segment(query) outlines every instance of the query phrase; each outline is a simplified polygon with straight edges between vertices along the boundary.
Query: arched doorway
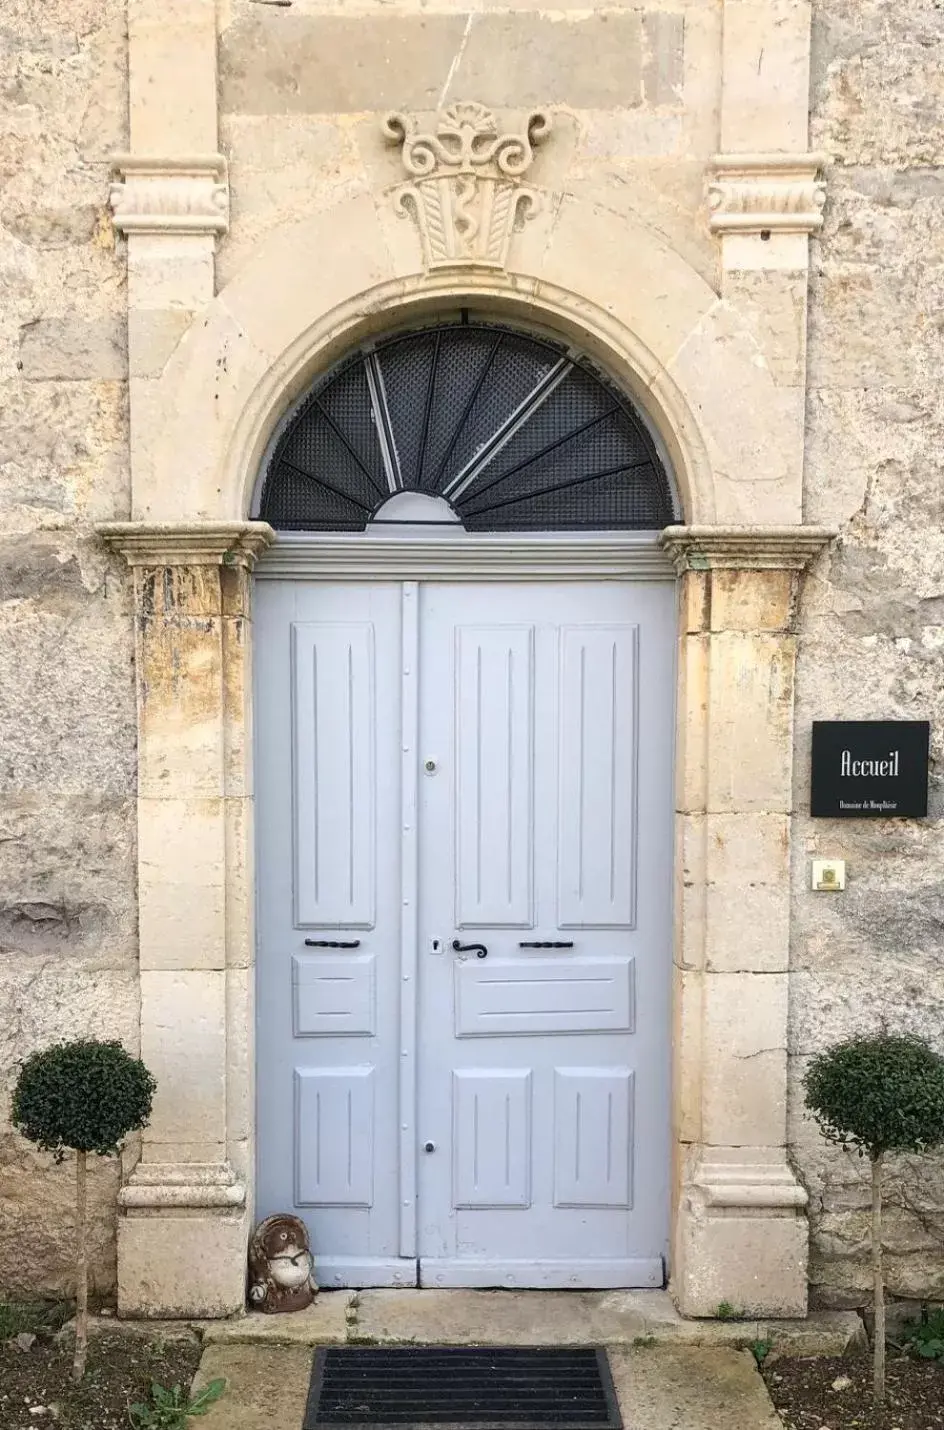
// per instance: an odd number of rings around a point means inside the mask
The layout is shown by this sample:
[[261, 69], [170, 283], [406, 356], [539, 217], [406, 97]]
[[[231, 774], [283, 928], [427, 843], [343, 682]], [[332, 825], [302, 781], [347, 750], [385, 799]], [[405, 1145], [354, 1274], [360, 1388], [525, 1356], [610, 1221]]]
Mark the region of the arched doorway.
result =
[[629, 399], [584, 356], [559, 342], [464, 317], [390, 336], [342, 358], [301, 397], [272, 436], [253, 512], [283, 534], [257, 567], [255, 688], [257, 821], [257, 1212], [293, 1210], [308, 1222], [324, 1285], [622, 1286], [663, 1284], [669, 1232], [672, 787], [675, 610], [673, 574], [654, 539], [675, 514], [671, 480], [655, 437]]

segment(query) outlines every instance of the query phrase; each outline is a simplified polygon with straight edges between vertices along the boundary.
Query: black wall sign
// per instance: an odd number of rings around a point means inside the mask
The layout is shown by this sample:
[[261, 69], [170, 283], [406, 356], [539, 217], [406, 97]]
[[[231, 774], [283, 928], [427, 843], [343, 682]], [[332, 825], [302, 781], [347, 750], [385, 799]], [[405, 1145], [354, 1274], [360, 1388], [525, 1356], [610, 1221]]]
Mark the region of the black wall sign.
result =
[[926, 817], [927, 813], [930, 724], [926, 721], [813, 721], [812, 732], [811, 816], [839, 818]]

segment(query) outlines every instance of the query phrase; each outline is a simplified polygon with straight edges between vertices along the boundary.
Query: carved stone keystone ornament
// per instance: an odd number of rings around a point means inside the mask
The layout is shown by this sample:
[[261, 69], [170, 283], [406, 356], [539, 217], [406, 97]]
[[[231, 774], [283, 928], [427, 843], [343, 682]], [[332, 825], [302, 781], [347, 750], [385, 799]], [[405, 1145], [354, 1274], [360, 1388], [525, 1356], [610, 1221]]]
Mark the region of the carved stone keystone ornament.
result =
[[303, 1310], [311, 1304], [317, 1292], [313, 1261], [307, 1229], [301, 1220], [289, 1214], [278, 1214], [269, 1217], [257, 1226], [249, 1244], [249, 1301], [252, 1309], [268, 1313], [282, 1313]]
[[500, 269], [506, 266], [510, 238], [517, 221], [533, 214], [540, 199], [536, 190], [520, 182], [534, 158], [534, 148], [546, 139], [551, 129], [551, 117], [537, 110], [528, 116], [524, 133], [500, 133], [494, 114], [478, 103], [457, 103], [440, 113], [435, 132], [416, 131], [402, 114], [392, 112], [383, 122], [383, 133], [388, 143], [401, 146], [404, 167], [412, 179], [395, 191], [395, 204], [400, 211], [411, 211], [419, 224], [426, 267], [432, 269], [472, 264]]

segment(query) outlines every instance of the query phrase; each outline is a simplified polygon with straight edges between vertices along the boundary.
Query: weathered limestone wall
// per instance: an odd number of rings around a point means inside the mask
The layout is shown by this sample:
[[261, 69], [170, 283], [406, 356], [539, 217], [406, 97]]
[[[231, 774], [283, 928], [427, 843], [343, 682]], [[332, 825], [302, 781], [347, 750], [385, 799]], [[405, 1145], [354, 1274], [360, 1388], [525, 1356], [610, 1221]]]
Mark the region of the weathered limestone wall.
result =
[[[5, 0], [0, 13], [0, 959], [0, 1292], [70, 1287], [73, 1167], [57, 1168], [9, 1130], [8, 1111], [16, 1059], [61, 1037], [115, 1036], [134, 1049], [138, 1035], [134, 825], [135, 723], [130, 595], [118, 567], [91, 534], [92, 523], [128, 511], [124, 264], [116, 249], [107, 208], [108, 155], [126, 144], [125, 0]], [[107, 1291], [114, 1282], [115, 1163], [95, 1160], [92, 1177], [94, 1291]]]
[[[794, 1107], [792, 1129], [800, 1171], [810, 1191], [813, 1297], [831, 1304], [860, 1304], [867, 1298], [868, 1198], [858, 1160], [827, 1150], [801, 1118], [799, 1080], [808, 1055], [852, 1031], [875, 1030], [881, 1022], [923, 1034], [944, 1053], [944, 511], [944, 403], [941, 386], [944, 237], [944, 10], [933, 0], [904, 5], [880, 0], [819, 0], [814, 9], [812, 146], [832, 154], [825, 229], [812, 245], [805, 520], [841, 525], [841, 541], [806, 585], [798, 672], [796, 809], [809, 802], [809, 724], [812, 718], [930, 718], [932, 722], [931, 817], [927, 823], [795, 821], [792, 1029]], [[944, 1158], [929, 1163], [906, 1158], [892, 1178], [888, 1241], [890, 1287], [896, 1295], [944, 1297]], [[846, 858], [848, 890], [835, 896], [808, 893], [811, 853]]]
[[296, 0], [290, 8], [231, 0], [220, 18], [220, 137], [231, 168], [232, 225], [218, 252], [218, 284], [224, 288], [259, 239], [276, 228], [337, 204], [339, 200], [400, 182], [404, 176], [398, 154], [378, 142], [380, 116], [403, 109], [421, 121], [454, 101], [474, 100], [502, 112], [553, 108], [555, 137], [538, 153], [529, 181], [585, 198], [648, 224], [707, 278], [716, 282], [718, 247], [708, 232], [703, 197], [704, 166], [718, 146], [722, 7], [713, 0], [675, 0], [662, 4], [564, 4], [545, 9], [531, 0], [496, 7], [480, 0], [438, 0], [422, 7], [413, 0], [361, 0], [355, 7], [342, 0]]

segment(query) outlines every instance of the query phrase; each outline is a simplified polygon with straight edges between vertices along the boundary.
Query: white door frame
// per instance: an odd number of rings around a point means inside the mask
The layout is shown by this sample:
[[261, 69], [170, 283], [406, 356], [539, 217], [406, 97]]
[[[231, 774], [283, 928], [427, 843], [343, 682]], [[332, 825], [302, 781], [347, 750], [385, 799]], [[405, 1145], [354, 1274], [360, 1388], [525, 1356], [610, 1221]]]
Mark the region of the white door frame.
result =
[[[659, 533], [560, 533], [470, 534], [448, 527], [444, 533], [412, 526], [396, 534], [375, 534], [376, 530], [349, 534], [281, 533], [255, 564], [255, 580], [340, 582], [397, 581], [403, 583], [401, 644], [405, 735], [418, 729], [418, 584], [425, 581], [468, 582], [612, 581], [620, 583], [676, 580], [675, 568], [659, 543]], [[416, 987], [418, 972], [416, 884], [418, 853], [418, 758], [411, 737], [402, 740], [401, 797], [401, 901], [400, 982]], [[401, 1119], [399, 1169], [400, 1256], [417, 1258], [415, 1133], [411, 1118]], [[400, 1107], [417, 1109], [416, 999], [401, 999], [400, 1046], [410, 1054], [399, 1059]], [[401, 1272], [391, 1270], [392, 1285], [401, 1282]]]

